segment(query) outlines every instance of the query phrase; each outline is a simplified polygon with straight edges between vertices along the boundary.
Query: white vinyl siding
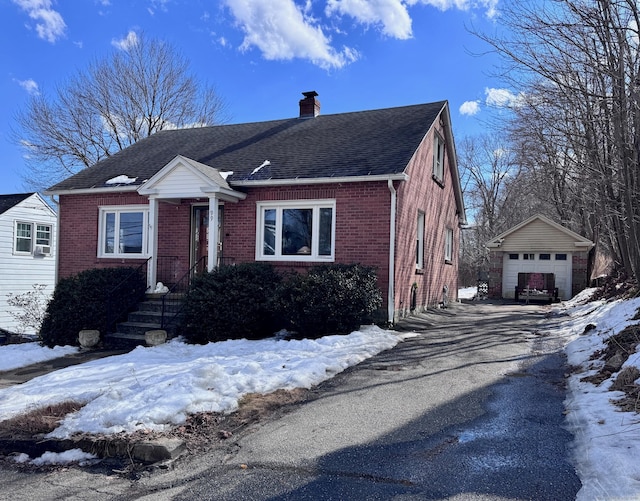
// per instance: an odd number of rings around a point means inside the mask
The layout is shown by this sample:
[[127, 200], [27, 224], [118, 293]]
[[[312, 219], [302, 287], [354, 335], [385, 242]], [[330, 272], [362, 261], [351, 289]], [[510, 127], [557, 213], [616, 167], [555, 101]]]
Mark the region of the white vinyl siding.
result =
[[[56, 215], [48, 205], [37, 195], [32, 195], [0, 215], [0, 291], [4, 291], [0, 296], [0, 327], [15, 333], [21, 328], [11, 312], [19, 312], [7, 303], [7, 293], [18, 295], [33, 291], [34, 285], [44, 285], [43, 293], [48, 297], [53, 291], [55, 283], [56, 249]], [[17, 221], [31, 227], [31, 250], [27, 252], [16, 252], [16, 235]], [[34, 252], [38, 244], [40, 227], [49, 227], [49, 253], [38, 254]]]

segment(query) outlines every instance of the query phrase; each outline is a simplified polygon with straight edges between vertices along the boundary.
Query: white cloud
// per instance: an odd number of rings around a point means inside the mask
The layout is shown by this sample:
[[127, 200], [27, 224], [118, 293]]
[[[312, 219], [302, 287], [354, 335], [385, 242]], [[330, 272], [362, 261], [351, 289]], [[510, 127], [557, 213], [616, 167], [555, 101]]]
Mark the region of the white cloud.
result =
[[476, 100], [477, 101], [467, 101], [462, 104], [459, 109], [460, 114], [464, 115], [471, 116], [475, 115], [480, 112], [480, 102]]
[[64, 35], [66, 25], [60, 13], [52, 9], [50, 0], [13, 0], [13, 3], [17, 5], [28, 14], [30, 18], [36, 21], [36, 31], [39, 37], [51, 43], [55, 43], [58, 39]]
[[325, 35], [321, 27], [313, 24], [313, 20], [305, 15], [304, 11], [295, 4], [293, 0], [224, 0], [227, 6], [245, 35], [240, 49], [244, 51], [256, 46], [266, 60], [290, 60], [296, 58], [308, 59], [324, 69], [340, 68], [356, 60], [359, 56], [355, 49], [345, 47], [339, 51], [332, 47], [330, 38]]
[[118, 40], [114, 39], [112, 40], [111, 44], [115, 47], [123, 51], [127, 51], [138, 43], [138, 37], [135, 31], [131, 31], [123, 38]]
[[497, 10], [498, 0], [407, 0], [407, 5], [412, 6], [417, 4], [430, 5], [444, 11], [454, 8], [465, 11], [473, 9], [485, 9], [485, 15], [489, 18], [493, 18], [497, 16]]
[[515, 94], [511, 91], [507, 89], [485, 88], [486, 102], [487, 106], [493, 106], [503, 108], [510, 108], [518, 106], [522, 103], [524, 97], [523, 93]]
[[370, 25], [381, 25], [383, 34], [399, 39], [407, 39], [412, 37], [412, 22], [403, 0], [376, 0], [372, 1], [356, 0], [328, 0], [325, 12], [328, 17], [334, 14], [351, 16], [361, 24]]
[[16, 80], [17, 83], [30, 94], [33, 95], [39, 95], [39, 88], [37, 83], [32, 79], [28, 79], [26, 80]]

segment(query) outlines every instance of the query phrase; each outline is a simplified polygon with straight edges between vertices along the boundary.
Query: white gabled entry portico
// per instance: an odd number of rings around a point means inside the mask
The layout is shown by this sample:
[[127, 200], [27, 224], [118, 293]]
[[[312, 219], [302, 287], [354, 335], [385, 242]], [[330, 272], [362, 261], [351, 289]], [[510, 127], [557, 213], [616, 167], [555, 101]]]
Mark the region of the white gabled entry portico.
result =
[[[226, 181], [226, 173], [183, 156], [178, 155], [147, 181], [137, 190], [139, 194], [148, 197], [149, 203], [148, 234], [150, 258], [148, 263], [147, 282], [148, 287], [154, 288], [156, 283], [158, 251], [158, 205], [160, 201], [178, 201], [182, 199], [209, 198], [209, 228], [218, 228], [219, 220], [218, 202], [237, 202], [244, 199], [247, 195], [232, 189]], [[217, 264], [218, 231], [210, 231], [207, 250], [208, 254], [207, 268], [210, 272]]]

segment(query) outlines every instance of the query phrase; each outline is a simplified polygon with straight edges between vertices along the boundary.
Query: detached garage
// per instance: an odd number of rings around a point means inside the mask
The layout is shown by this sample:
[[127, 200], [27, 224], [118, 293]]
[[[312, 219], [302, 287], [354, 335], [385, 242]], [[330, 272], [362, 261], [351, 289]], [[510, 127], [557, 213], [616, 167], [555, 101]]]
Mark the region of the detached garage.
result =
[[594, 246], [593, 242], [585, 238], [544, 216], [536, 215], [526, 220], [489, 241], [486, 245], [490, 252], [489, 287], [489, 297], [495, 298], [518, 299], [528, 298], [550, 300], [568, 300], [587, 286], [589, 277], [588, 270], [589, 254]]

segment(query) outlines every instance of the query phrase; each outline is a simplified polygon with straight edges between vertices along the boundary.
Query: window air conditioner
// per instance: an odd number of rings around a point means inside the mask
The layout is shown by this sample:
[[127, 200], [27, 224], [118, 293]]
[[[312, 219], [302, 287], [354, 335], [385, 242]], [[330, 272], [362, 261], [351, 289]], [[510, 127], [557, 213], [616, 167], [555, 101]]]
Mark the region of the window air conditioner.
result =
[[34, 253], [37, 255], [49, 255], [51, 252], [51, 247], [47, 245], [40, 245], [35, 247], [35, 249]]

